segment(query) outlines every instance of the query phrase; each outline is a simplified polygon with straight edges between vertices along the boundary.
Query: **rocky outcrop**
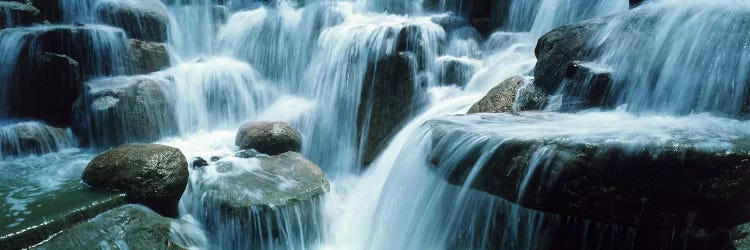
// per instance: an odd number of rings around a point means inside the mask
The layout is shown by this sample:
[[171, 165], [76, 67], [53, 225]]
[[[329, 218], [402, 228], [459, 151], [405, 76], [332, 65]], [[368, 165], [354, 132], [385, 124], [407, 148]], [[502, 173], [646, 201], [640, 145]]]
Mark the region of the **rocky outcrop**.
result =
[[539, 109], [544, 101], [544, 94], [537, 90], [532, 83], [528, 83], [522, 76], [514, 76], [504, 81], [497, 86], [490, 90], [488, 94], [472, 106], [468, 112], [469, 114], [476, 113], [516, 113], [520, 111], [532, 110]]
[[[72, 105], [78, 97], [81, 91], [82, 74], [78, 62], [68, 56], [51, 53], [44, 53], [37, 57], [33, 57], [22, 63], [19, 68], [18, 81], [13, 82], [10, 86], [10, 115], [15, 117], [39, 119], [56, 126], [69, 126], [72, 122]], [[44, 100], [44, 102], [37, 101]]]
[[358, 111], [357, 124], [360, 145], [364, 143], [363, 161], [365, 165], [373, 161], [379, 152], [385, 145], [392, 134], [396, 132], [400, 124], [404, 122], [411, 114], [414, 109], [413, 105], [416, 94], [415, 80], [408, 53], [402, 52], [387, 56], [374, 63], [369, 65], [363, 82], [360, 103]]
[[82, 177], [83, 181], [94, 188], [113, 189], [126, 192], [130, 201], [147, 205], [156, 211], [167, 216], [177, 216], [177, 204], [185, 189], [188, 179], [188, 166], [186, 158], [179, 149], [155, 144], [127, 144], [113, 149], [98, 156], [89, 163], [83, 173]]
[[146, 74], [162, 70], [166, 68], [170, 65], [170, 59], [165, 44], [161, 43], [150, 42], [133, 39], [129, 39], [129, 44], [130, 64], [136, 74]]
[[288, 152], [300, 152], [302, 141], [300, 134], [286, 123], [282, 122], [250, 122], [242, 125], [239, 129], [234, 143], [242, 149], [254, 149], [261, 153], [272, 155], [276, 155]]
[[96, 14], [99, 20], [104, 23], [113, 26], [122, 28], [128, 35], [128, 37], [141, 40], [156, 42], [166, 42], [168, 36], [169, 20], [169, 16], [165, 7], [160, 1], [152, 0], [128, 1], [104, 0], [97, 3], [95, 7]]
[[0, 1], [0, 29], [5, 28], [20, 26], [27, 26], [37, 22], [41, 21], [41, 16], [39, 10], [33, 6], [26, 4], [18, 2]]
[[[491, 154], [472, 184], [472, 188], [496, 195], [527, 208], [559, 214], [583, 218], [599, 222], [624, 225], [647, 229], [664, 229], [694, 227], [727, 227], [750, 221], [750, 203], [746, 198], [750, 193], [750, 149], [742, 139], [733, 142], [733, 149], [700, 146], [687, 137], [679, 139], [682, 132], [668, 130], [676, 138], [668, 142], [635, 141], [631, 144], [619, 142], [612, 137], [602, 140], [562, 133], [554, 136], [512, 136], [504, 134], [486, 133], [483, 129], [497, 121], [518, 119], [530, 130], [525, 134], [544, 133], [537, 125], [555, 119], [543, 115], [524, 117], [485, 114], [481, 116], [456, 117], [432, 122], [434, 148], [429, 159], [437, 170], [448, 173], [447, 178], [453, 184], [463, 184], [481, 154]], [[482, 138], [479, 143], [468, 145], [462, 151], [465, 155], [457, 156], [445, 146], [454, 141], [468, 141], [459, 138]], [[506, 123], [492, 127], [492, 131], [504, 131]], [[474, 120], [474, 122], [452, 122], [451, 119]], [[458, 162], [449, 162], [448, 159], [462, 159]], [[492, 145], [492, 151], [482, 151]], [[577, 132], [585, 133], [585, 124], [583, 128]]]
[[53, 152], [66, 148], [77, 146], [76, 140], [70, 131], [65, 129], [53, 127], [47, 125], [39, 122], [19, 122], [21, 123], [12, 124], [0, 127], [0, 159], [10, 156], [33, 154], [41, 154]]
[[109, 146], [132, 142], [150, 142], [158, 140], [163, 136], [172, 134], [177, 130], [172, 105], [165, 87], [169, 83], [164, 79], [152, 76], [132, 76], [130, 77], [116, 77], [99, 79], [86, 83], [87, 89], [85, 95], [78, 99], [75, 105], [76, 119], [77, 123], [73, 127], [74, 131], [83, 143], [93, 144], [97, 146]]
[[171, 228], [173, 223], [183, 223], [176, 220], [163, 217], [145, 207], [136, 205], [126, 205], [104, 213], [91, 220], [59, 233], [43, 243], [35, 247], [35, 249], [98, 249], [102, 248], [123, 249], [187, 249], [187, 246], [182, 246], [170, 237]]

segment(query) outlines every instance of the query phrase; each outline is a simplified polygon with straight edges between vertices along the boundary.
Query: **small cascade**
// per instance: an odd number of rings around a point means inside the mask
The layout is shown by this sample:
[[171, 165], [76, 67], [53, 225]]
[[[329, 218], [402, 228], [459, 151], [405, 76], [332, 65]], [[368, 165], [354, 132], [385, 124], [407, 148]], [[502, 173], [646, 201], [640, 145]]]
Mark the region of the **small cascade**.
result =
[[661, 112], [679, 115], [704, 112], [718, 112], [733, 116], [748, 113], [748, 83], [750, 79], [747, 70], [750, 66], [750, 38], [748, 34], [750, 5], [742, 1], [664, 1], [643, 6], [627, 14], [615, 16], [590, 39], [588, 44], [591, 61], [610, 69], [612, 80], [604, 95], [607, 103], [614, 106], [627, 104], [629, 110], [640, 112]]
[[63, 149], [77, 146], [77, 141], [70, 130], [51, 127], [39, 122], [21, 122], [17, 123], [9, 124], [0, 127], [0, 160], [12, 156], [35, 154], [44, 154], [54, 152]]

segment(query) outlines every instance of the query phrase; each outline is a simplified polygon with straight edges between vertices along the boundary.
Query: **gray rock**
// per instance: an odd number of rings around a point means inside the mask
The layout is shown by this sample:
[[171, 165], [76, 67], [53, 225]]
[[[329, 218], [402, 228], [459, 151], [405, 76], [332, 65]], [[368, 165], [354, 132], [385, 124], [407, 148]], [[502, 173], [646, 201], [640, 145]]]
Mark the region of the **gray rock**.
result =
[[126, 205], [104, 213], [91, 220], [59, 233], [35, 248], [40, 249], [126, 249], [188, 249], [176, 242], [170, 236], [170, 231], [172, 224], [181, 222], [161, 216], [145, 207], [136, 205]]
[[[667, 143], [650, 141], [637, 144], [616, 143], [610, 140], [574, 139], [565, 136], [553, 137], [509, 137], [484, 131], [475, 126], [490, 126], [495, 121], [517, 120], [535, 130], [535, 123], [553, 119], [542, 116], [515, 117], [499, 114], [456, 117], [431, 122], [434, 146], [429, 159], [438, 171], [445, 173], [449, 183], [460, 184], [465, 181], [481, 153], [489, 153], [490, 157], [472, 183], [472, 188], [498, 196], [528, 208], [606, 223], [632, 226], [642, 229], [652, 229], [698, 227], [725, 227], [750, 221], [750, 202], [747, 198], [750, 192], [750, 146], [746, 137], [732, 140], [733, 150], [700, 146], [690, 139], [675, 139]], [[455, 155], [451, 142], [471, 140], [476, 137], [480, 143], [468, 145], [460, 151], [463, 155]], [[447, 162], [446, 159], [462, 159], [458, 162]], [[492, 145], [493, 151], [482, 150]]]
[[168, 36], [169, 20], [169, 15], [165, 7], [160, 1], [154, 0], [124, 1], [110, 0], [106, 0], [97, 2], [95, 9], [98, 19], [106, 24], [124, 29], [130, 38], [156, 42], [166, 42]]
[[134, 73], [139, 74], [146, 74], [162, 70], [170, 66], [170, 59], [165, 44], [161, 43], [150, 42], [133, 39], [129, 39], [129, 45], [130, 59], [134, 69]]
[[261, 153], [275, 155], [291, 151], [300, 152], [302, 140], [300, 134], [286, 123], [282, 122], [250, 122], [242, 125], [239, 129], [234, 143], [242, 149], [254, 149]]
[[188, 164], [186, 159], [179, 149], [155, 144], [128, 144], [111, 150], [98, 156], [88, 164], [82, 175], [83, 181], [95, 188], [112, 189], [126, 192], [129, 200], [133, 202], [144, 204], [164, 215], [171, 216], [177, 216], [177, 204], [185, 189], [188, 179]]
[[540, 108], [545, 96], [535, 88], [533, 84], [529, 83], [521, 76], [514, 76], [504, 81], [497, 86], [490, 90], [488, 94], [472, 106], [468, 112], [469, 114], [476, 113], [516, 113], [520, 111], [534, 110]]
[[10, 156], [33, 154], [43, 154], [57, 151], [64, 148], [73, 147], [77, 146], [76, 141], [72, 134], [69, 130], [49, 126], [39, 122], [21, 122], [0, 127], [0, 159]]
[[365, 165], [371, 163], [386, 144], [392, 134], [396, 132], [399, 126], [410, 116], [414, 109], [413, 104], [417, 90], [415, 88], [413, 73], [407, 53], [402, 52], [387, 56], [369, 66], [363, 82], [357, 120], [358, 138], [359, 142], [364, 145], [363, 161]]
[[578, 61], [573, 61], [569, 63], [564, 76], [563, 86], [565, 95], [562, 101], [563, 109], [568, 110], [576, 110], [591, 107], [612, 106], [612, 100], [608, 100], [607, 95], [612, 83], [612, 74], [604, 67], [590, 63]]
[[0, 29], [5, 28], [20, 26], [26, 26], [41, 21], [41, 17], [40, 12], [38, 9], [31, 5], [18, 2], [0, 1]]
[[92, 81], [86, 83], [87, 91], [75, 104], [75, 114], [77, 123], [73, 127], [74, 131], [82, 142], [99, 146], [110, 146], [133, 142], [153, 142], [164, 136], [173, 134], [176, 130], [176, 124], [171, 101], [165, 87], [169, 84], [168, 80], [152, 76], [131, 76], [129, 77], [121, 77], [105, 78]]
[[440, 61], [440, 78], [439, 82], [445, 84], [461, 86], [465, 86], [475, 72], [476, 71], [475, 66], [471, 64], [461, 60], [457, 58], [450, 58], [445, 60]]

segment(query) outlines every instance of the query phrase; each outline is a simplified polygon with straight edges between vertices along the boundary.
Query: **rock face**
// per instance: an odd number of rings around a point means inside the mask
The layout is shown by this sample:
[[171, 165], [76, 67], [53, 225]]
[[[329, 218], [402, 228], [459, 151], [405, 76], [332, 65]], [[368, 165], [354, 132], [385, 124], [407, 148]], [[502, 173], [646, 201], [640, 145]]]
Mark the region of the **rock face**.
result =
[[63, 129], [49, 126], [39, 122], [22, 122], [0, 127], [0, 159], [8, 156], [32, 154], [41, 154], [54, 152], [64, 148], [78, 146], [70, 130]]
[[88, 164], [82, 175], [83, 181], [95, 188], [114, 189], [126, 192], [130, 201], [147, 205], [156, 211], [167, 216], [177, 216], [177, 204], [185, 189], [188, 179], [188, 165], [185, 157], [177, 148], [153, 144], [128, 144], [111, 150], [98, 156]]
[[357, 121], [357, 125], [360, 144], [364, 144], [363, 163], [368, 164], [372, 162], [392, 134], [396, 132], [399, 125], [409, 117], [414, 109], [413, 104], [416, 93], [415, 81], [409, 61], [408, 53], [401, 52], [381, 59], [373, 65], [369, 65], [363, 83]]
[[156, 42], [166, 42], [168, 36], [169, 18], [167, 11], [163, 4], [159, 1], [153, 0], [127, 1], [106, 0], [100, 1], [95, 6], [97, 17], [104, 23], [124, 29], [130, 38]]
[[579, 61], [572, 61], [567, 68], [564, 76], [563, 87], [566, 94], [562, 101], [563, 109], [569, 109], [573, 110], [588, 107], [595, 107], [611, 105], [611, 100], [607, 100], [607, 94], [610, 89], [612, 81], [612, 75], [605, 67], [596, 65], [592, 63], [588, 63]]
[[300, 134], [286, 123], [282, 122], [250, 122], [242, 125], [239, 129], [234, 143], [242, 149], [254, 149], [261, 153], [272, 155], [276, 155], [291, 151], [296, 152], [300, 151], [302, 142]]
[[[23, 63], [19, 69], [19, 80], [11, 84], [10, 91], [12, 97], [10, 104], [11, 115], [16, 117], [41, 119], [55, 126], [69, 126], [72, 122], [72, 105], [80, 95], [82, 78], [80, 67], [77, 61], [65, 55], [44, 52], [41, 56], [30, 59], [31, 62]], [[46, 100], [41, 103], [37, 100]]]
[[176, 129], [172, 105], [164, 88], [168, 82], [162, 78], [147, 76], [133, 76], [131, 77], [118, 77], [98, 79], [87, 83], [87, 93], [76, 101], [75, 110], [78, 123], [74, 124], [74, 130], [81, 140], [99, 146], [105, 146], [118, 145], [130, 142], [150, 142], [155, 141], [166, 135], [174, 133]]
[[444, 60], [439, 59], [440, 63], [440, 82], [444, 84], [454, 85], [461, 86], [465, 86], [471, 77], [475, 72], [475, 67], [470, 63], [464, 60], [457, 58], [448, 58]]
[[528, 84], [522, 76], [514, 76], [504, 81], [497, 86], [490, 90], [488, 94], [472, 106], [468, 112], [469, 114], [476, 113], [515, 113], [521, 111], [538, 109], [544, 100], [544, 94], [536, 90], [533, 84]]
[[[750, 203], [746, 198], [750, 193], [750, 148], [746, 138], [731, 142], [733, 149], [700, 146], [701, 141], [678, 139], [668, 142], [649, 142], [632, 144], [617, 142], [631, 140], [632, 136], [621, 139], [587, 139], [578, 135], [562, 136], [521, 136], [517, 137], [481, 132], [479, 125], [465, 125], [467, 119], [486, 126], [497, 121], [521, 119], [520, 123], [531, 132], [546, 133], [539, 130], [539, 124], [558, 120], [551, 118], [518, 118], [506, 115], [485, 115], [450, 118], [462, 121], [457, 123], [447, 120], [432, 122], [434, 148], [429, 159], [439, 171], [446, 171], [448, 180], [456, 184], [463, 183], [482, 152], [489, 154], [488, 158], [471, 187], [496, 195], [527, 208], [588, 219], [599, 222], [631, 226], [646, 229], [698, 227], [730, 227], [750, 220]], [[465, 155], [458, 157], [445, 146], [462, 138], [480, 138], [490, 138], [461, 150]], [[504, 123], [498, 123], [492, 131], [520, 129]], [[490, 145], [497, 145], [490, 151], [481, 150]], [[670, 131], [677, 139], [681, 132]], [[447, 162], [446, 159], [462, 159], [458, 162]], [[582, 129], [576, 130], [584, 134], [586, 125]], [[693, 131], [688, 134], [694, 135], [702, 131]]]
[[35, 248], [40, 249], [98, 249], [102, 248], [123, 249], [188, 249], [170, 238], [170, 231], [172, 223], [181, 223], [177, 221], [163, 217], [145, 207], [136, 205], [126, 205], [104, 213], [91, 220], [59, 233]]
[[27, 4], [16, 2], [0, 1], [0, 29], [5, 28], [20, 26], [25, 26], [30, 25], [36, 22], [40, 21], [41, 17], [39, 10], [33, 6]]
[[574, 61], [589, 61], [593, 59], [586, 49], [586, 44], [591, 37], [597, 32], [603, 28], [606, 23], [607, 19], [603, 18], [598, 18], [574, 24], [559, 27], [541, 37], [538, 41], [535, 49], [535, 53], [538, 60], [534, 70], [535, 84], [541, 88], [545, 93], [553, 93], [561, 83], [566, 74], [569, 66]]
[[146, 74], [158, 71], [167, 68], [170, 64], [169, 54], [168, 53], [165, 45], [161, 43], [148, 42], [134, 39], [130, 39], [129, 44], [130, 62], [136, 74]]

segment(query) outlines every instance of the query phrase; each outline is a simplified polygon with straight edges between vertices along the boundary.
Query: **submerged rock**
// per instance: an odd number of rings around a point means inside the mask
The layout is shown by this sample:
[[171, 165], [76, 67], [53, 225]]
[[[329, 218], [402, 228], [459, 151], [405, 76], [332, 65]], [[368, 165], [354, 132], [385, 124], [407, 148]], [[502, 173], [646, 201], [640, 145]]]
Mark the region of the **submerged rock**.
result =
[[357, 119], [358, 139], [360, 144], [364, 146], [362, 162], [366, 165], [373, 161], [380, 151], [386, 144], [392, 134], [396, 132], [400, 124], [404, 122], [411, 114], [414, 109], [413, 105], [416, 93], [414, 73], [411, 67], [408, 53], [403, 52], [390, 55], [369, 66], [363, 82], [360, 102]]
[[302, 142], [301, 135], [293, 128], [284, 122], [250, 122], [242, 125], [239, 129], [234, 143], [242, 149], [254, 149], [261, 153], [275, 155], [291, 151], [296, 152], [300, 151]]
[[[609, 91], [612, 81], [612, 75], [605, 67], [590, 63], [578, 61], [572, 61], [567, 68], [564, 77], [563, 86], [565, 93], [562, 105], [567, 106], [571, 105], [575, 108], [579, 108], [606, 106], [611, 105], [611, 100], [607, 100], [607, 92]], [[565, 109], [571, 109], [568, 107], [562, 107]]]
[[156, 211], [167, 216], [177, 216], [177, 204], [186, 187], [188, 179], [188, 164], [186, 159], [179, 149], [155, 144], [128, 144], [111, 150], [98, 156], [88, 164], [82, 175], [83, 181], [95, 188], [113, 189], [126, 192], [130, 201], [147, 205]]
[[171, 228], [174, 223], [182, 223], [175, 220], [163, 217], [145, 207], [136, 205], [126, 205], [106, 212], [89, 221], [76, 226], [68, 230], [63, 231], [34, 248], [39, 249], [115, 249], [187, 249], [187, 247], [179, 244], [170, 236]]
[[[186, 197], [182, 201], [187, 204], [188, 210], [195, 208], [208, 230], [222, 237], [218, 241], [221, 248], [289, 248], [295, 246], [303, 246], [321, 239], [322, 218], [321, 201], [320, 197], [329, 190], [329, 184], [320, 168], [296, 152], [287, 152], [276, 156], [254, 155], [250, 152], [239, 157], [228, 156], [194, 172]], [[276, 239], [269, 243], [268, 239]], [[211, 211], [206, 213], [197, 211]]]
[[38, 122], [19, 122], [21, 123], [12, 124], [0, 127], [0, 159], [10, 156], [33, 154], [41, 154], [54, 152], [66, 148], [78, 146], [76, 141], [70, 130], [48, 126], [48, 125]]
[[41, 20], [40, 10], [31, 5], [17, 2], [10, 1], [0, 1], [0, 29], [18, 26], [25, 26], [30, 25]]
[[[746, 198], [750, 193], [750, 148], [746, 134], [730, 140], [713, 134], [737, 134], [734, 130], [717, 132], [710, 129], [694, 128], [647, 118], [619, 117], [618, 124], [606, 123], [607, 116], [592, 114], [563, 115], [559, 114], [529, 113], [518, 117], [497, 114], [489, 115], [456, 117], [431, 122], [434, 147], [429, 160], [439, 172], [444, 173], [450, 183], [463, 184], [480, 158], [484, 162], [472, 183], [472, 188], [496, 195], [531, 209], [588, 219], [599, 222], [631, 226], [641, 229], [664, 229], [694, 227], [727, 227], [750, 221], [750, 201]], [[714, 118], [703, 122], [721, 123], [727, 129], [737, 126], [736, 121], [724, 121]], [[464, 143], [461, 150], [455, 151], [455, 142]], [[675, 122], [684, 122], [690, 118], [674, 118]], [[596, 119], [583, 122], [581, 116]], [[588, 132], [593, 128], [606, 134]], [[525, 130], [524, 135], [517, 135], [517, 130]], [[572, 128], [567, 126], [578, 126], [573, 133]], [[561, 119], [571, 119], [575, 123]], [[456, 162], [449, 159], [461, 159]]]
[[440, 75], [439, 82], [444, 84], [460, 86], [465, 86], [475, 72], [476, 71], [475, 67], [468, 59], [458, 58], [446, 58], [442, 57], [437, 60], [440, 65]]
[[150, 42], [133, 39], [129, 39], [130, 62], [136, 74], [146, 74], [162, 70], [166, 68], [170, 65], [170, 59], [165, 44], [161, 43]]
[[160, 1], [154, 0], [124, 1], [107, 0], [97, 2], [95, 9], [99, 20], [109, 25], [122, 28], [127, 33], [130, 38], [156, 42], [166, 42], [168, 36], [169, 20], [169, 15], [165, 7]]
[[109, 146], [132, 142], [153, 142], [176, 131], [176, 124], [172, 105], [165, 88], [169, 82], [162, 78], [151, 76], [132, 76], [130, 77], [123, 77], [103, 78], [86, 83], [87, 89], [86, 94], [77, 100], [75, 110], [78, 123], [74, 124], [74, 132], [85, 142], [99, 146]]
[[476, 113], [515, 113], [522, 111], [538, 109], [544, 100], [544, 94], [535, 89], [534, 84], [528, 83], [522, 76], [515, 76], [505, 80], [497, 86], [490, 90], [488, 94], [472, 106], [468, 112], [469, 114]]

